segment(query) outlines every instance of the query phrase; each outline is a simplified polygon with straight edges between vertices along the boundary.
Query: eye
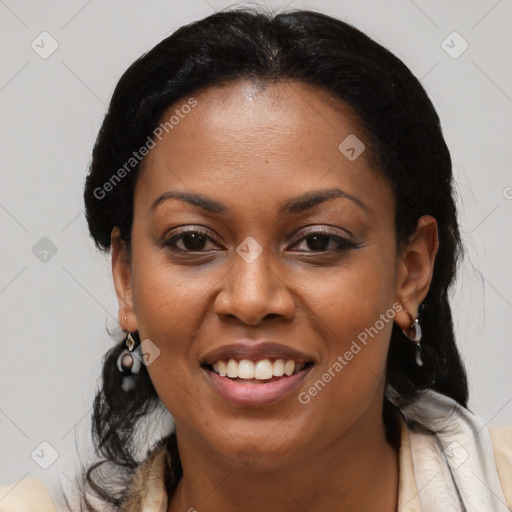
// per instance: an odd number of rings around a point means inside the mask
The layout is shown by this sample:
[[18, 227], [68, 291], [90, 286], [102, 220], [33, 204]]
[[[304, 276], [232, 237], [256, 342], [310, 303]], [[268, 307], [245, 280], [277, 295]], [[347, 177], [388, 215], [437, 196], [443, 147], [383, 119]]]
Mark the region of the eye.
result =
[[296, 243], [295, 246], [300, 245], [306, 246], [308, 248], [304, 252], [315, 252], [336, 251], [345, 250], [351, 248], [357, 248], [358, 244], [348, 235], [342, 235], [338, 233], [334, 233], [325, 229], [317, 229], [309, 232], [298, 241], [302, 243], [300, 244]]
[[[196, 229], [181, 230], [174, 234], [174, 236], [165, 239], [162, 244], [163, 246], [170, 247], [172, 250], [184, 252], [205, 252], [204, 248], [208, 241], [213, 241], [206, 231]], [[177, 246], [181, 243], [181, 247]]]
[[[334, 233], [325, 229], [317, 229], [309, 232], [295, 243], [292, 247], [299, 246], [299, 250], [306, 252], [328, 252], [345, 250], [351, 248], [357, 248], [358, 244], [348, 235], [343, 235], [339, 233]], [[175, 231], [173, 235], [165, 238], [162, 242], [162, 247], [168, 247], [177, 252], [208, 252], [207, 245], [209, 241], [218, 246], [208, 232], [199, 228], [190, 229]], [[300, 249], [300, 245], [305, 245], [306, 248]]]

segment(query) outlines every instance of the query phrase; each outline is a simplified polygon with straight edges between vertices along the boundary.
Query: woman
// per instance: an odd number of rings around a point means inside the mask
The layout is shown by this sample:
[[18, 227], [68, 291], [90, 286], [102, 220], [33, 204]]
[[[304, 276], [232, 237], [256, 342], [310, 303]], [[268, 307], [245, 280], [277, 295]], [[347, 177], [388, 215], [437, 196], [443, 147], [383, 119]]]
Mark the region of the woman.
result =
[[[95, 400], [93, 429], [99, 461], [86, 471], [80, 510], [161, 511], [325, 511], [344, 510], [371, 511], [508, 510], [512, 505], [512, 427], [490, 427], [467, 409], [468, 392], [465, 372], [455, 343], [448, 295], [461, 250], [452, 186], [451, 162], [436, 113], [422, 86], [398, 58], [348, 24], [321, 14], [305, 11], [273, 13], [236, 8], [183, 27], [135, 62], [119, 81], [97, 140], [84, 194], [90, 232], [98, 248], [111, 251], [113, 276], [125, 338], [105, 356], [102, 387]], [[171, 413], [176, 427], [138, 461], [134, 440], [143, 419], [161, 406]]]

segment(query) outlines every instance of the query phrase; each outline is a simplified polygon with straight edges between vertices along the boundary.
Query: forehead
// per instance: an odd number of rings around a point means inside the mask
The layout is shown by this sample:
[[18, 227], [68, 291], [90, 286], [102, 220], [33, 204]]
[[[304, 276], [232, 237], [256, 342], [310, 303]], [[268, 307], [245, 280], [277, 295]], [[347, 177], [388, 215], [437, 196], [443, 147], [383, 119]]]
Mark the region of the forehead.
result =
[[317, 188], [340, 187], [346, 192], [370, 203], [381, 202], [389, 210], [391, 197], [389, 188], [379, 172], [372, 167], [367, 149], [363, 146], [366, 138], [355, 117], [348, 108], [321, 89], [295, 81], [283, 81], [269, 84], [242, 82], [206, 89], [176, 102], [162, 117], [162, 127], [168, 121], [167, 129], [144, 160], [136, 191], [137, 201], [148, 208], [155, 197], [169, 189], [198, 192], [242, 208], [254, 200], [252, 207], [268, 209], [271, 202], [277, 206], [283, 198], [293, 196]]

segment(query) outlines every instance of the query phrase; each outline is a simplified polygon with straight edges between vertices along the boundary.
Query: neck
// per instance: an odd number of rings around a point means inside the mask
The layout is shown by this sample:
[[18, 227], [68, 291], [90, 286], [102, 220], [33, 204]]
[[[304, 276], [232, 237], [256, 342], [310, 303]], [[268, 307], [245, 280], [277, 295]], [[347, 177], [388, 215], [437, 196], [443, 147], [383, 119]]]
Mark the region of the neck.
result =
[[257, 463], [243, 467], [231, 465], [218, 457], [207, 457], [183, 436], [177, 436], [184, 473], [175, 492], [169, 501], [168, 512], [187, 511], [213, 512], [221, 509], [225, 512], [265, 510], [269, 512], [294, 512], [298, 510], [346, 510], [396, 512], [398, 502], [398, 449], [387, 443], [381, 410], [380, 417], [365, 417], [326, 448], [319, 451], [313, 446], [300, 454], [301, 460], [290, 460], [278, 467], [262, 468]]

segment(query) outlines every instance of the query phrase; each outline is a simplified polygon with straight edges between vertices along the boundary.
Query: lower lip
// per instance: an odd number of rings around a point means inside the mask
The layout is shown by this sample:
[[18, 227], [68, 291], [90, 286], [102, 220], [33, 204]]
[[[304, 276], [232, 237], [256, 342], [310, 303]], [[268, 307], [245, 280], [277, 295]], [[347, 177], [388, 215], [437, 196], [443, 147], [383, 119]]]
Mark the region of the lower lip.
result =
[[265, 383], [261, 381], [254, 380], [243, 382], [226, 377], [222, 377], [213, 371], [203, 368], [208, 380], [219, 393], [225, 398], [240, 406], [249, 406], [254, 407], [274, 404], [285, 398], [295, 391], [310, 371], [311, 366], [289, 377], [281, 377], [269, 382]]

